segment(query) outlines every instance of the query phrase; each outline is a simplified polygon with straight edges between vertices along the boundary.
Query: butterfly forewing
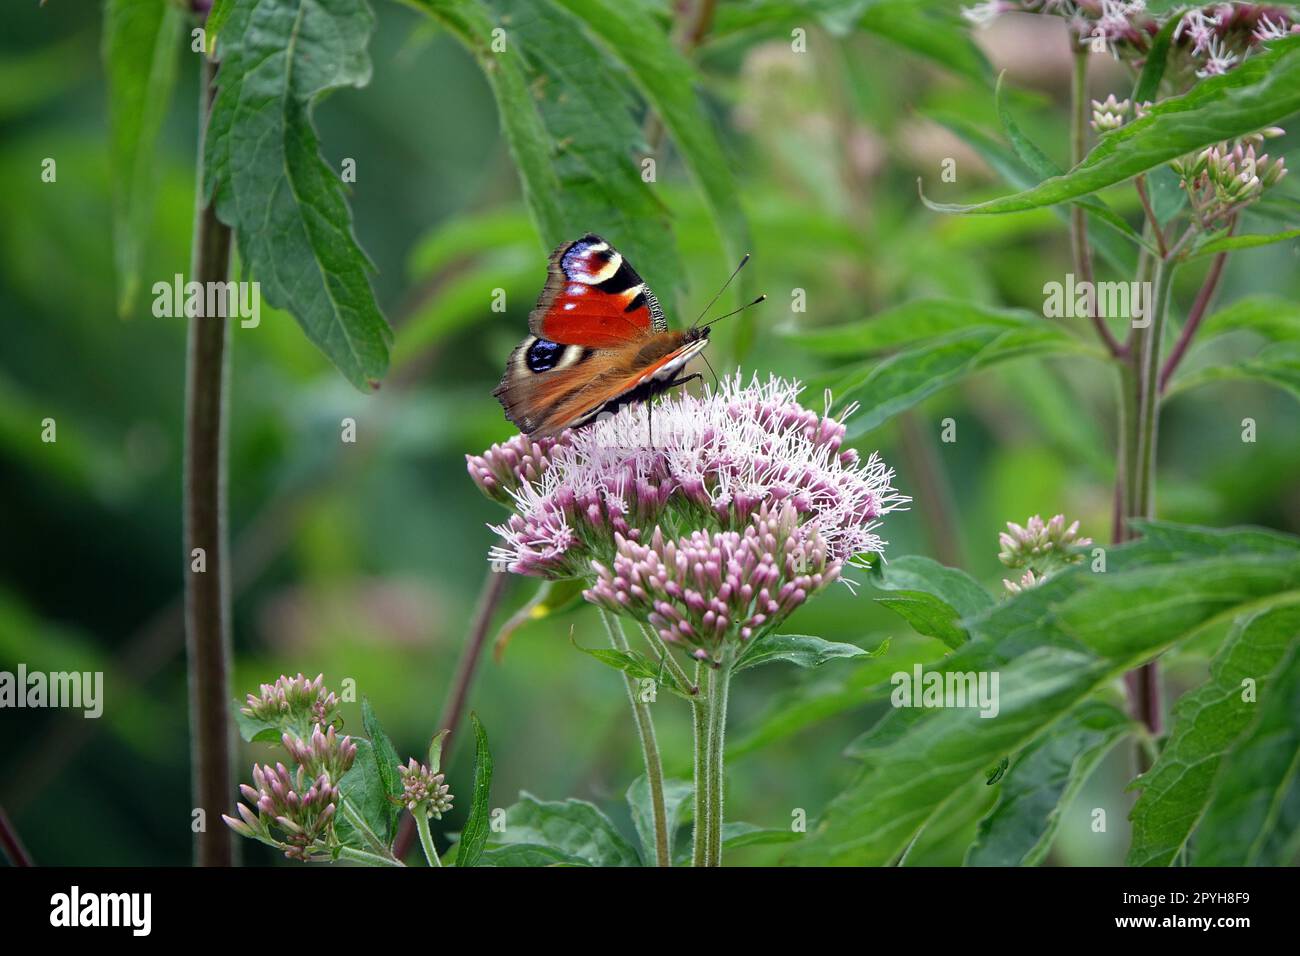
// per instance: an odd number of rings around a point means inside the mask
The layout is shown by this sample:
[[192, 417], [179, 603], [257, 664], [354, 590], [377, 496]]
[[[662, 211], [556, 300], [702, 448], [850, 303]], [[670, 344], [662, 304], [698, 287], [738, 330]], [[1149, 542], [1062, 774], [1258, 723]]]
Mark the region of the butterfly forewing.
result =
[[512, 352], [502, 381], [495, 391], [509, 419], [527, 434], [550, 434], [586, 423], [600, 413], [631, 401], [645, 400], [672, 385], [686, 362], [706, 345], [708, 329], [668, 332], [662, 309], [654, 295], [627, 260], [601, 237], [591, 234], [557, 248], [550, 258], [547, 283], [530, 319], [531, 334]]

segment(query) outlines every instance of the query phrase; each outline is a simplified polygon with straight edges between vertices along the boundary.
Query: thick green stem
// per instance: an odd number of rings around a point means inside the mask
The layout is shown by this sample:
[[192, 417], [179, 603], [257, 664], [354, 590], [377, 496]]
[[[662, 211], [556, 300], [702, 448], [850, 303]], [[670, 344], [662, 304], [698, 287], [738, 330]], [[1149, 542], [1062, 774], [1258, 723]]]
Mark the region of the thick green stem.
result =
[[709, 720], [708, 700], [705, 696], [707, 680], [702, 680], [703, 666], [697, 663], [694, 684], [701, 689], [701, 696], [692, 702], [694, 763], [693, 811], [694, 827], [693, 866], [704, 866], [709, 838], [709, 819], [707, 811], [709, 778], [707, 765]]
[[705, 811], [707, 840], [704, 853], [703, 866], [720, 866], [722, 854], [722, 830], [724, 819], [725, 728], [731, 667], [728, 661], [709, 669], [706, 678], [707, 721], [705, 766], [706, 788]]
[[[636, 681], [625, 672], [624, 680], [643, 752], [646, 774], [651, 800], [651, 809], [655, 840], [656, 865], [662, 867], [671, 866], [667, 817], [663, 789], [663, 771], [653, 721], [648, 704], [642, 700]], [[603, 608], [600, 613], [613, 647], [625, 653], [630, 652], [630, 646], [617, 619]]]
[[425, 855], [426, 859], [431, 867], [441, 867], [442, 865], [433, 843], [426, 813], [422, 804], [412, 815], [419, 838], [420, 843]]

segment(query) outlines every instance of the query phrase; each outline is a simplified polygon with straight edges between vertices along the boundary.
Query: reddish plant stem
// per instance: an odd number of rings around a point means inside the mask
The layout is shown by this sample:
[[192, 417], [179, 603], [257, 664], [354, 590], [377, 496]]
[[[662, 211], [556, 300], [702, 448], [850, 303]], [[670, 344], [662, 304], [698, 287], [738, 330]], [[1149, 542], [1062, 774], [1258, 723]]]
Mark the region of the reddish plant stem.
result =
[[[434, 730], [446, 730], [447, 735], [443, 742], [443, 767], [448, 766], [457, 729], [464, 713], [469, 691], [481, 659], [491, 623], [507, 589], [509, 574], [488, 570], [474, 614], [469, 635], [460, 658], [450, 692]], [[399, 831], [393, 845], [393, 855], [403, 860], [414, 842], [416, 834], [414, 817], [404, 813]]]
[[[1218, 288], [1229, 252], [1225, 251], [1217, 254], [1214, 258], [1204, 281], [1199, 289], [1181, 333], [1161, 371], [1159, 379], [1159, 389], [1161, 393], [1165, 391], [1169, 381], [1184, 355], [1199, 327]], [[1229, 226], [1228, 235], [1232, 234], [1236, 224], [1235, 217]]]
[[19, 834], [2, 806], [0, 806], [0, 845], [13, 867], [31, 867], [35, 865], [33, 859], [23, 843]]
[[[195, 808], [204, 811], [203, 827], [196, 835], [195, 860], [201, 866], [233, 865], [233, 833], [220, 820], [233, 798], [233, 785], [229, 671], [231, 651], [229, 578], [226, 533], [226, 443], [227, 319], [223, 316], [197, 316], [190, 319], [187, 350], [184, 497], [185, 604], [193, 796]], [[226, 282], [229, 269], [232, 231], [218, 220], [214, 203], [204, 203], [203, 174], [204, 138], [216, 85], [216, 63], [204, 56], [200, 95], [200, 134], [198, 148], [197, 205], [191, 272], [193, 282]], [[203, 571], [194, 570], [197, 548], [202, 550]]]

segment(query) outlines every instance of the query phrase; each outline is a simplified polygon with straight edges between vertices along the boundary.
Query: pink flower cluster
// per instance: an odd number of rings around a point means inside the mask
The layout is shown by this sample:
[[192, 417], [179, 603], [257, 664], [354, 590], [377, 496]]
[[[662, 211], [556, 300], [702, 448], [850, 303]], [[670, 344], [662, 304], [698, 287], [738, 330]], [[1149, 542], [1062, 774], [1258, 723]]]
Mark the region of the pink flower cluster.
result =
[[700, 529], [743, 530], [764, 504], [789, 503], [800, 523], [814, 523], [831, 559], [842, 562], [884, 548], [874, 531], [881, 516], [908, 501], [891, 487], [892, 473], [875, 454], [863, 463], [855, 450], [843, 448], [844, 421], [806, 409], [797, 403], [800, 386], [774, 377], [743, 385], [739, 373], [699, 398], [683, 394], [654, 406], [634, 405], [546, 445], [519, 437], [468, 459], [468, 470], [485, 493], [500, 501], [507, 496], [515, 511], [505, 523], [492, 528], [501, 539], [489, 558], [510, 572], [551, 578], [590, 577], [593, 561], [610, 562], [621, 541], [638, 542], [655, 527], [671, 539]]
[[615, 554], [611, 567], [596, 562], [597, 581], [583, 596], [593, 604], [646, 621], [670, 645], [695, 647], [694, 656], [703, 660], [724, 640], [733, 636], [745, 642], [781, 622], [811, 595], [839, 577], [842, 562], [831, 557], [814, 524], [800, 526], [797, 508], [787, 500], [770, 511], [764, 503], [742, 531], [695, 531], [677, 540], [667, 539], [657, 527], [644, 545], [618, 534]]

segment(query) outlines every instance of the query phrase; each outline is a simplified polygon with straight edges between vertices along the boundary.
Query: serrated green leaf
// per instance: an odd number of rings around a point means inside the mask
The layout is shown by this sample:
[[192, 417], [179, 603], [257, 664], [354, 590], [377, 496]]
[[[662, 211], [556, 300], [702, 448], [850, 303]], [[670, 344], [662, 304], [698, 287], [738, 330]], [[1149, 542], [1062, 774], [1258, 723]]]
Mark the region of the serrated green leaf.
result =
[[918, 633], [941, 640], [950, 647], [957, 648], [969, 638], [960, 622], [962, 618], [975, 615], [993, 606], [993, 598], [972, 578], [960, 569], [950, 568], [923, 556], [904, 556], [880, 566], [879, 573], [872, 578], [873, 585], [882, 590], [898, 592], [894, 597], [874, 599], [904, 617]]
[[493, 835], [499, 844], [519, 843], [544, 846], [584, 861], [593, 866], [639, 866], [641, 862], [636, 850], [618, 831], [605, 815], [592, 804], [581, 800], [543, 801], [523, 792], [520, 801], [506, 810], [504, 832]]
[[[369, 740], [362, 738], [353, 738], [352, 742], [357, 746], [357, 754], [352, 766], [339, 781], [339, 789], [342, 796], [360, 815], [367, 825], [380, 839], [384, 839], [385, 829], [389, 824], [392, 807], [386, 787], [381, 776], [374, 749]], [[346, 845], [370, 849], [370, 845], [352, 826], [345, 816], [339, 815], [335, 825], [340, 839]]]
[[1220, 782], [1198, 829], [1193, 861], [1197, 866], [1292, 866], [1300, 849], [1300, 721], [1300, 645], [1294, 641], [1294, 628], [1292, 643], [1260, 698], [1258, 722], [1235, 744], [1224, 762]]
[[[399, 797], [403, 789], [398, 768], [401, 763], [400, 757], [376, 717], [367, 698], [363, 694], [361, 706], [363, 728], [373, 747], [380, 784], [385, 792], [393, 798]], [[375, 832], [386, 842], [390, 842], [396, 833], [396, 825], [399, 813], [399, 805], [389, 800], [386, 827]]]
[[234, 719], [242, 739], [247, 742], [263, 742], [278, 743], [283, 733], [278, 724], [246, 714], [242, 711], [242, 702], [236, 701], [233, 706]]
[[124, 317], [131, 313], [139, 293], [143, 251], [152, 220], [157, 170], [155, 155], [158, 135], [173, 93], [183, 17], [180, 7], [166, 0], [108, 0], [105, 9], [103, 56], [106, 65], [110, 132], [110, 157], [113, 180], [113, 249], [118, 282], [117, 312]]
[[618, 650], [613, 648], [585, 648], [573, 641], [575, 647], [609, 667], [622, 672], [635, 680], [652, 679], [658, 685], [687, 700], [697, 700], [699, 695], [690, 693], [689, 689], [681, 687], [669, 669], [639, 652]]
[[1262, 54], [1248, 58], [1227, 74], [1205, 78], [1185, 94], [1155, 103], [1144, 116], [1103, 136], [1085, 159], [1073, 169], [1013, 195], [974, 204], [935, 203], [925, 199], [926, 205], [937, 211], [972, 214], [995, 214], [1020, 211], [1077, 199], [1216, 142], [1255, 131], [1282, 120], [1300, 110], [1300, 38], [1287, 38], [1271, 42]]
[[803, 668], [817, 667], [832, 660], [877, 655], [885, 646], [873, 653], [853, 644], [827, 641], [816, 636], [769, 634], [759, 639], [740, 659], [735, 666], [736, 672], [764, 664], [779, 661], [790, 663]]
[[1202, 325], [1200, 336], [1204, 338], [1239, 330], [1250, 330], [1275, 340], [1289, 340], [1300, 339], [1300, 302], [1269, 295], [1257, 295], [1243, 298], [1209, 316]]
[[[1211, 664], [1210, 680], [1180, 698], [1174, 706], [1169, 736], [1153, 766], [1132, 784], [1142, 792], [1131, 812], [1132, 836], [1127, 863], [1134, 866], [1172, 865], [1186, 844], [1209, 802], [1225, 756], [1259, 716], [1260, 702], [1271, 692], [1270, 676], [1300, 632], [1300, 604], [1287, 604], [1251, 612], [1239, 618]], [[1254, 682], [1256, 700], [1244, 701], [1246, 680]]]
[[1181, 17], [1171, 17], [1163, 25], [1151, 42], [1131, 98], [1133, 105], [1153, 102], [1157, 99], [1161, 82], [1165, 73], [1173, 34], [1177, 27]]
[[997, 716], [983, 719], [975, 707], [899, 707], [890, 711], [856, 746], [865, 764], [857, 779], [831, 805], [793, 857], [797, 861], [875, 866], [893, 861], [955, 791], [984, 774], [1001, 756], [1020, 750], [1046, 731], [1096, 689], [1222, 618], [1300, 590], [1300, 538], [1250, 530], [1215, 531], [1148, 521], [1136, 524], [1143, 539], [1109, 551], [1107, 573], [1095, 573], [1085, 564], [1070, 569], [964, 622], [972, 640], [945, 658], [935, 670], [942, 674], [998, 674]]
[[1061, 822], [1061, 816], [1104, 755], [1134, 727], [1132, 721], [1114, 706], [1095, 700], [1086, 700], [1049, 732], [1023, 749], [1000, 782], [999, 801], [979, 825], [976, 841], [968, 850], [965, 865], [982, 866], [1038, 865], [1048, 854]]
[[470, 815], [461, 833], [457, 848], [456, 865], [466, 867], [478, 865], [488, 840], [490, 827], [490, 793], [493, 770], [493, 764], [487, 737], [484, 729], [476, 714], [471, 711], [470, 718], [474, 730], [476, 745], [475, 752], [474, 785]]
[[222, 61], [204, 147], [205, 192], [216, 199], [218, 217], [234, 230], [243, 264], [260, 286], [265, 303], [292, 313], [308, 336], [356, 388], [374, 389], [386, 371], [392, 334], [375, 301], [369, 278], [370, 264], [355, 238], [340, 176], [322, 159], [310, 112], [320, 96], [334, 89], [366, 86], [372, 72], [366, 50], [374, 21], [366, 0], [287, 0], [282, 3], [234, 0], [221, 33]]

